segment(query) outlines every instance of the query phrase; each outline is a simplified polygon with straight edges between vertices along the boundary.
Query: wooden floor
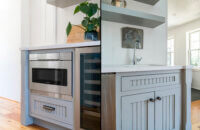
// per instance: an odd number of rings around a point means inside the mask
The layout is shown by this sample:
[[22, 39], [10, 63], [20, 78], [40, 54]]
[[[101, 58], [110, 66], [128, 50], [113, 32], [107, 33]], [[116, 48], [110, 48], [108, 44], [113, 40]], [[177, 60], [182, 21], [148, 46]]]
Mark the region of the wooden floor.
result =
[[[16, 102], [8, 100], [9, 99], [0, 98], [0, 130], [45, 130], [45, 129], [34, 125], [32, 126], [26, 127], [22, 125], [21, 126], [20, 119], [20, 104]], [[200, 130], [200, 100], [192, 102], [191, 112], [192, 126], [192, 130]]]
[[32, 126], [26, 127], [22, 125], [21, 126], [20, 119], [20, 104], [16, 102], [8, 100], [9, 99], [0, 98], [0, 130], [44, 130], [46, 129], [36, 126]]
[[192, 126], [192, 130], [200, 130], [200, 100], [198, 100], [193, 102], [192, 103], [191, 112]]

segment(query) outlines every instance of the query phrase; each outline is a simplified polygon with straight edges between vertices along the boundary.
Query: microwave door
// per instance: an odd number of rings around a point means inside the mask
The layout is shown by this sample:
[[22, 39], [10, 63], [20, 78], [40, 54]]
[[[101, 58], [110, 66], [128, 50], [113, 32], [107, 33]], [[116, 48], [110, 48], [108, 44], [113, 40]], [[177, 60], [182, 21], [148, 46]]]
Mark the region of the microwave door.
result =
[[50, 68], [52, 69], [42, 68], [32, 68], [32, 82], [37, 83], [45, 84], [56, 85], [63, 86], [67, 86], [67, 69], [58, 69]]
[[71, 65], [72, 65], [71, 61], [31, 61], [30, 64], [30, 75], [29, 77], [31, 82], [30, 83], [30, 87], [32, 90], [45, 91], [47, 92], [60, 94], [67, 95], [72, 95], [71, 88], [71, 73], [72, 69]]

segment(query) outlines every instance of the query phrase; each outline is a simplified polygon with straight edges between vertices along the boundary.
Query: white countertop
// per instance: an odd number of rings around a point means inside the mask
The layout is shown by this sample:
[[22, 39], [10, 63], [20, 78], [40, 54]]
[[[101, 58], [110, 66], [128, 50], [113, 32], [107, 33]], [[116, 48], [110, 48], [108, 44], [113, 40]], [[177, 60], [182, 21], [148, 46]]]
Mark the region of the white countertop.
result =
[[100, 45], [100, 41], [88, 41], [90, 42], [75, 43], [58, 44], [51, 45], [45, 46], [29, 46], [20, 48], [20, 50], [24, 51], [27, 50], [38, 50], [53, 49], [59, 49], [68, 48], [72, 48], [85, 47], [98, 46]]
[[102, 73], [113, 73], [128, 72], [135, 72], [150, 71], [165, 70], [169, 70], [184, 69], [192, 69], [192, 66], [166, 66], [162, 65], [164, 66], [160, 65], [134, 65], [136, 66], [132, 65], [103, 65], [102, 68]]

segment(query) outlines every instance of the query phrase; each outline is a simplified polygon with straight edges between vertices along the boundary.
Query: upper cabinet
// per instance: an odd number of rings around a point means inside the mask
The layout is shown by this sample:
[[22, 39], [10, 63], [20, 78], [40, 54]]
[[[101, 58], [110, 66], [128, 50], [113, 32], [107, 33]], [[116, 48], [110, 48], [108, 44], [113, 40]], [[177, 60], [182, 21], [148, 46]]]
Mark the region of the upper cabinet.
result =
[[74, 5], [78, 4], [85, 1], [86, 0], [47, 0], [47, 3], [53, 5], [57, 7], [64, 8]]
[[116, 7], [111, 5], [106, 4], [102, 4], [102, 20], [114, 22], [127, 24], [132, 25], [136, 25], [145, 27], [154, 28], [164, 23], [165, 23], [165, 17], [155, 15], [144, 12], [139, 11], [130, 9]]

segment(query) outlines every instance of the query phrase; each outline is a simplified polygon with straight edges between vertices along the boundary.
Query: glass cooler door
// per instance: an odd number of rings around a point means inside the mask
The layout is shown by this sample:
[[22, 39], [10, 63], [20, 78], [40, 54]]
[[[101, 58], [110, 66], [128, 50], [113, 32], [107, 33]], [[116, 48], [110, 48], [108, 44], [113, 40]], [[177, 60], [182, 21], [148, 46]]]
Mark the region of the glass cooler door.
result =
[[101, 54], [99, 53], [81, 53], [80, 56], [80, 127], [87, 130], [100, 130], [101, 128], [101, 71]]

